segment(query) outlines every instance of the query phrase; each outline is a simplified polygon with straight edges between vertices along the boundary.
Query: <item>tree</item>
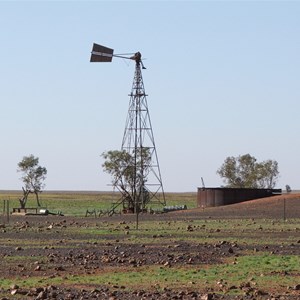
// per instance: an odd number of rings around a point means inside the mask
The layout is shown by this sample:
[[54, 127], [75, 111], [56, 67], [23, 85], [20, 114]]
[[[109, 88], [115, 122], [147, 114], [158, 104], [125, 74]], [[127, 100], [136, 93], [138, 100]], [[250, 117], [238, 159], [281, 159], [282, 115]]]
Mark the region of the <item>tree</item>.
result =
[[276, 184], [277, 180], [279, 176], [278, 165], [278, 161], [268, 160], [257, 164], [257, 177], [258, 187], [261, 188], [274, 188]]
[[28, 196], [30, 193], [34, 193], [36, 197], [37, 205], [40, 206], [39, 198], [39, 194], [45, 186], [44, 181], [46, 178], [47, 172], [47, 168], [39, 166], [39, 158], [31, 154], [31, 155], [23, 157], [22, 161], [18, 163], [18, 172], [22, 172], [24, 174], [21, 178], [24, 184], [22, 188], [23, 192], [23, 198], [19, 199], [21, 208], [25, 208]]
[[249, 154], [245, 154], [237, 157], [227, 157], [224, 162], [222, 166], [217, 170], [217, 174], [218, 174], [223, 178], [225, 183], [227, 187], [238, 188], [274, 188], [276, 184], [279, 174], [277, 161], [269, 160], [261, 162], [262, 163], [257, 162], [257, 159]]
[[122, 194], [123, 200], [123, 206], [131, 210], [135, 210], [136, 206], [136, 201], [144, 206], [144, 205], [149, 199], [149, 192], [145, 189], [146, 177], [148, 175], [151, 159], [150, 148], [144, 148], [140, 151], [129, 153], [124, 150], [112, 150], [101, 154], [105, 161], [102, 165], [105, 172], [109, 173], [112, 177], [112, 182], [113, 186], [119, 189]]

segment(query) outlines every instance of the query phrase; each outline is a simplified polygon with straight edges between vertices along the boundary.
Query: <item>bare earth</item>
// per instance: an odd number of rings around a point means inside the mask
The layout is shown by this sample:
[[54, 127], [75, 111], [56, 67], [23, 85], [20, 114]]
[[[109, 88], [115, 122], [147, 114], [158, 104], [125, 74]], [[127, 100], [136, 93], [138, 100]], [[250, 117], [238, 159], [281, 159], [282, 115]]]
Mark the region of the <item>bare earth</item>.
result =
[[[170, 241], [168, 237], [163, 238], [163, 242], [147, 244], [132, 244], [124, 242], [127, 237], [126, 233], [116, 238], [115, 234], [105, 236], [105, 242], [100, 234], [89, 235], [90, 242], [80, 234], [73, 230], [71, 235], [65, 228], [86, 228], [105, 223], [117, 224], [126, 230], [129, 223], [132, 228], [135, 220], [135, 215], [116, 215], [110, 218], [106, 217], [99, 219], [50, 216], [12, 216], [8, 225], [1, 225], [0, 232], [1, 239], [5, 239], [8, 243], [0, 245], [0, 258], [15, 257], [23, 257], [22, 262], [15, 263], [13, 259], [7, 264], [0, 263], [1, 278], [12, 279], [29, 278], [40, 277], [52, 279], [57, 278], [57, 284], [48, 286], [42, 282], [34, 288], [26, 288], [16, 285], [9, 288], [0, 288], [0, 299], [110, 299], [199, 299], [203, 300], [216, 299], [258, 299], [281, 300], [288, 299], [293, 300], [300, 299], [300, 284], [289, 289], [266, 290], [257, 290], [251, 286], [225, 287], [220, 283], [220, 290], [212, 290], [208, 288], [186, 287], [172, 290], [167, 288], [160, 289], [153, 287], [147, 291], [137, 288], [129, 291], [126, 286], [107, 283], [102, 286], [87, 283], [82, 286], [76, 286], [64, 285], [64, 279], [70, 279], [86, 275], [101, 275], [116, 267], [120, 270], [134, 269], [138, 272], [156, 265], [167, 267], [178, 266], [212, 264], [221, 263], [224, 258], [238, 256], [240, 252], [248, 250], [246, 245], [233, 244], [226, 242], [226, 236], [223, 237], [224, 241], [217, 244], [195, 244], [189, 241], [177, 243]], [[201, 219], [257, 219], [262, 218], [279, 219], [300, 218], [300, 194], [291, 194], [258, 200], [249, 201], [244, 203], [214, 208], [188, 210], [163, 214], [141, 214], [139, 221], [151, 221], [155, 222], [181, 220], [191, 221]], [[300, 233], [296, 231], [290, 233], [298, 243], [281, 247], [276, 247], [268, 245], [257, 245], [257, 251], [266, 251], [278, 254], [285, 254], [300, 255]], [[232, 296], [224, 294], [224, 289], [234, 288], [242, 291], [242, 296]], [[28, 240], [39, 247], [25, 247]], [[276, 231], [277, 237], [282, 233]]]

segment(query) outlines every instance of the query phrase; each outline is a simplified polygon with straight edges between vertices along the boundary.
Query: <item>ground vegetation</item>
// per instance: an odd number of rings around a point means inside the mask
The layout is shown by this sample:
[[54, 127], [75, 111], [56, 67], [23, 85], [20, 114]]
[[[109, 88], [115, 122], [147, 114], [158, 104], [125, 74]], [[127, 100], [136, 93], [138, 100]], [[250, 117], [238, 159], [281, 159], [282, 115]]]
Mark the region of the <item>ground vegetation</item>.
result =
[[248, 201], [244, 203], [206, 209], [198, 208], [168, 213], [140, 214], [139, 230], [136, 230], [134, 214], [118, 214], [111, 217], [37, 216], [11, 216], [8, 223], [4, 217], [0, 227], [0, 256], [2, 263], [0, 267], [0, 299], [197, 299], [252, 300], [256, 299], [295, 300], [300, 296], [300, 276], [299, 269], [300, 241], [299, 237], [300, 227], [300, 194], [289, 193], [281, 196]]

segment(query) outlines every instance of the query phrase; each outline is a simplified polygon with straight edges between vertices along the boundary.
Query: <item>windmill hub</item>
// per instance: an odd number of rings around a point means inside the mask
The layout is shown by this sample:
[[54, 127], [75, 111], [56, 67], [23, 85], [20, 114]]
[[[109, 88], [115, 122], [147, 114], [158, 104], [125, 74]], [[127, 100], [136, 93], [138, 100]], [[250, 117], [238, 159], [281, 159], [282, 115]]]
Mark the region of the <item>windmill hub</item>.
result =
[[130, 59], [134, 60], [139, 63], [140, 61], [141, 63], [141, 53], [139, 52], [137, 52], [133, 55], [135, 56], [130, 57]]

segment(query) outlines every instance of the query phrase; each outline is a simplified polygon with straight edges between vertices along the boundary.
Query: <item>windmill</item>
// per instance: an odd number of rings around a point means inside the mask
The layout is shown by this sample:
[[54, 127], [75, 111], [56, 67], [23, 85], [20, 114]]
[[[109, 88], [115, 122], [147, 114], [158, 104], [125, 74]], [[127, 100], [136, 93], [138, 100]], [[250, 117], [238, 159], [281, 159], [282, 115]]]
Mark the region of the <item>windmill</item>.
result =
[[127, 59], [135, 61], [135, 72], [130, 96], [128, 111], [121, 149], [130, 158], [126, 162], [123, 174], [113, 182], [113, 186], [121, 192], [121, 198], [112, 208], [112, 212], [117, 206], [122, 205], [125, 212], [134, 212], [138, 215], [139, 212], [145, 210], [150, 203], [158, 203], [165, 206], [165, 198], [158, 159], [153, 133], [144, 85], [142, 75], [142, 69], [146, 69], [142, 61], [142, 57], [140, 52], [123, 54], [114, 54], [114, 50], [94, 43], [91, 54], [90, 62], [111, 62], [113, 57]]

